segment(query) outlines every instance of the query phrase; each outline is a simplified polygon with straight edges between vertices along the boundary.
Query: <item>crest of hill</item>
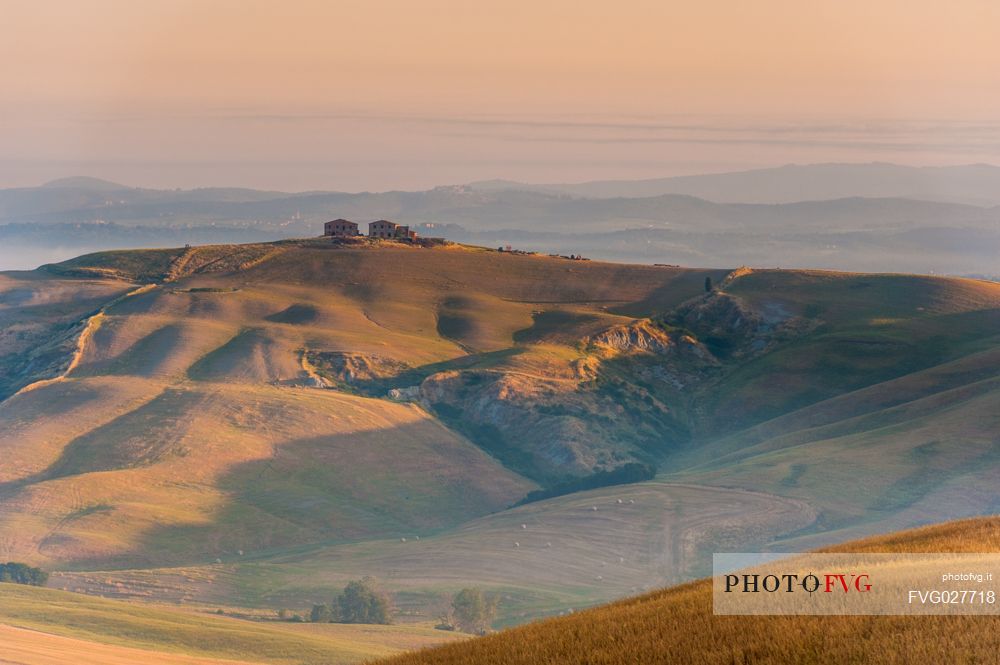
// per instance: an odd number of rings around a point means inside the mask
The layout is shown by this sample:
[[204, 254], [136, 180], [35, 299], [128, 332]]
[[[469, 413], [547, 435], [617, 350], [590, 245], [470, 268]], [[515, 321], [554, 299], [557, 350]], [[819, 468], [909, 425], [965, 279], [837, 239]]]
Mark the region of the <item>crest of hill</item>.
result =
[[707, 276], [720, 280], [729, 271], [714, 269], [695, 269], [588, 261], [578, 261], [535, 255], [518, 255], [456, 244], [434, 247], [421, 247], [389, 241], [336, 244], [320, 240], [290, 240], [270, 243], [198, 246], [185, 248], [107, 251], [89, 254], [60, 263], [41, 266], [42, 272], [69, 277], [107, 277], [141, 283], [175, 280], [200, 274], [248, 272], [254, 280], [298, 282], [309, 280], [316, 284], [353, 284], [365, 290], [391, 284], [394, 290], [411, 288], [409, 282], [433, 281], [439, 289], [450, 282], [455, 289], [484, 291], [509, 300], [573, 303], [607, 303], [608, 307], [636, 304], [631, 310], [647, 312], [671, 306], [698, 292], [695, 288], [667, 289], [667, 285], [693, 287]]
[[[1000, 616], [924, 616], [902, 617], [878, 616], [752, 616], [730, 617], [713, 615], [711, 581], [702, 580], [578, 613], [506, 630], [494, 635], [385, 660], [385, 665], [569, 665], [579, 663], [594, 665], [630, 665], [636, 663], [702, 663], [708, 665], [739, 663], [778, 665], [786, 663], [890, 663], [993, 662], [995, 658], [995, 635], [1000, 625]], [[987, 517], [954, 522], [843, 544], [835, 550], [850, 552], [1000, 552], [1000, 517]]]

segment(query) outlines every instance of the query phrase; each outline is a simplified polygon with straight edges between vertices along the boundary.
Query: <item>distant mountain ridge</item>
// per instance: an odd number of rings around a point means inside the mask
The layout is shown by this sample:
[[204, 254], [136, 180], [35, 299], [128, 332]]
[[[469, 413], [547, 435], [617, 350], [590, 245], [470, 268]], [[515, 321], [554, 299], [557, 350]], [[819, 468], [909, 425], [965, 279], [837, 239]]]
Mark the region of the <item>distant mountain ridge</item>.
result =
[[[505, 179], [482, 180], [434, 189], [468, 188], [480, 192], [513, 191], [541, 192], [588, 198], [643, 198], [672, 194], [683, 194], [720, 203], [757, 203], [770, 204], [857, 197], [876, 198], [903, 198], [984, 206], [1000, 205], [1000, 166], [982, 163], [946, 166], [911, 166], [882, 162], [866, 163], [835, 163], [789, 164], [776, 167], [642, 179], [612, 179], [567, 183], [531, 183]], [[39, 188], [99, 191], [133, 191], [181, 193], [188, 199], [192, 193], [240, 193], [257, 200], [262, 193], [270, 198], [293, 198], [318, 194], [375, 195], [410, 193], [397, 190], [350, 192], [335, 189], [294, 192], [233, 187], [215, 187], [184, 189], [161, 189], [136, 187], [89, 176], [71, 176], [46, 182]], [[30, 190], [34, 187], [0, 189], [1, 192]]]
[[163, 247], [206, 242], [246, 242], [318, 235], [323, 222], [340, 216], [363, 223], [384, 217], [409, 223], [424, 234], [489, 246], [511, 245], [521, 249], [630, 262], [711, 265], [799, 266], [862, 271], [892, 271], [957, 274], [993, 274], [1000, 244], [1000, 168], [986, 165], [920, 168], [881, 164], [826, 164], [645, 181], [589, 183], [573, 185], [530, 185], [502, 181], [446, 186], [415, 192], [283, 192], [228, 188], [165, 190], [133, 188], [92, 178], [66, 178], [39, 187], [0, 190], [0, 268], [36, 267], [17, 246], [45, 250], [47, 262], [91, 250], [136, 247]]
[[856, 197], [899, 198], [988, 206], [1000, 204], [1000, 167], [984, 164], [937, 167], [915, 167], [884, 163], [855, 164], [830, 163], [801, 165], [793, 164], [778, 167], [724, 173], [637, 180], [603, 180], [566, 184], [531, 184], [500, 180], [470, 183], [470, 187], [482, 191], [516, 190], [544, 192], [590, 198], [647, 197], [668, 194], [685, 194], [720, 203], [756, 203], [771, 204]]
[[98, 191], [115, 191], [128, 189], [132, 189], [125, 185], [103, 179], [85, 176], [73, 176], [71, 177], [61, 178], [44, 183], [41, 187], [51, 189], [66, 189], [66, 188], [91, 190]]
[[386, 217], [427, 224], [459, 224], [470, 230], [516, 229], [554, 232], [607, 231], [650, 226], [690, 230], [779, 227], [788, 223], [794, 229], [835, 224], [839, 230], [927, 226], [963, 226], [995, 228], [1000, 220], [1000, 203], [988, 206], [891, 196], [864, 196], [855, 194], [828, 198], [804, 198], [782, 203], [737, 202], [724, 204], [688, 193], [661, 193], [656, 195], [604, 198], [581, 198], [538, 189], [545, 186], [524, 185], [525, 189], [501, 188], [478, 189], [474, 186], [444, 186], [420, 192], [345, 193], [341, 192], [308, 192], [295, 194], [230, 188], [210, 188], [189, 190], [111, 189], [103, 185], [80, 187], [74, 177], [65, 186], [50, 183], [37, 188], [0, 190], [0, 224], [76, 224], [98, 222], [181, 228], [209, 225], [275, 231], [285, 229], [285, 236], [302, 236], [318, 229], [317, 225], [334, 215], [365, 221]]

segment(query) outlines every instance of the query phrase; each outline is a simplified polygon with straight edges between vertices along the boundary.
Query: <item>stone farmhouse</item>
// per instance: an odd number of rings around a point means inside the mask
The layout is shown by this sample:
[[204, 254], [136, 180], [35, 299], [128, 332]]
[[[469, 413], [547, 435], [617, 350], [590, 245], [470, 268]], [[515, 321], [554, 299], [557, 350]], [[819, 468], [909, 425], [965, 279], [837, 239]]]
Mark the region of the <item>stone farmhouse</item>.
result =
[[368, 236], [374, 238], [415, 239], [417, 235], [416, 231], [411, 231], [408, 225], [401, 225], [385, 220], [380, 220], [369, 223], [369, 231]]
[[338, 219], [324, 223], [324, 235], [328, 236], [343, 237], [348, 236], [352, 237], [358, 235], [358, 224], [345, 219]]
[[[368, 234], [369, 238], [414, 240], [418, 237], [415, 231], [410, 230], [409, 226], [397, 224], [386, 220], [380, 220], [369, 223]], [[341, 237], [355, 237], [359, 235], [359, 229], [358, 224], [344, 219], [339, 219], [324, 223], [324, 236]]]

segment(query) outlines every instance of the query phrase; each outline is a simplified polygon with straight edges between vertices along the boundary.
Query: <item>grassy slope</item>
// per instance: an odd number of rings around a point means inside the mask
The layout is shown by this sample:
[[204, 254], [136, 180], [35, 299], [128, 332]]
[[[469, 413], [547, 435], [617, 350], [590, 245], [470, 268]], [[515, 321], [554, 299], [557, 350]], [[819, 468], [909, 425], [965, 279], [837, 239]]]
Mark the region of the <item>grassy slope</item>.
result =
[[579, 323], [584, 330], [596, 320], [622, 318], [604, 308], [650, 313], [695, 293], [707, 272], [511, 256], [465, 248], [420, 249], [393, 245], [342, 249], [307, 243], [102, 253], [47, 268], [48, 274], [116, 276], [142, 282], [172, 276], [175, 280], [111, 305], [93, 328], [79, 363], [65, 381], [46, 385], [0, 404], [0, 447], [7, 462], [0, 473], [0, 551], [9, 558], [76, 566], [147, 565], [231, 557], [291, 544], [353, 540], [434, 532], [511, 504], [534, 486], [435, 421], [418, 407], [310, 388], [313, 380], [300, 361], [304, 349], [361, 352], [420, 366], [510, 347], [517, 331], [534, 329], [534, 313], [566, 309], [590, 313]]
[[682, 481], [742, 487], [806, 499], [821, 511], [817, 532], [798, 542], [782, 543], [790, 549], [912, 525], [995, 511], [1000, 496], [992, 490], [997, 472], [996, 434], [1000, 426], [1000, 289], [990, 283], [939, 278], [802, 273], [791, 276], [767, 271], [739, 280], [731, 291], [762, 307], [778, 301], [791, 310], [813, 308], [822, 324], [808, 336], [742, 365], [704, 395], [718, 418], [762, 423], [708, 440], [696, 450], [675, 459], [671, 477]]
[[[522, 424], [554, 464], [619, 455], [630, 442], [615, 439], [631, 416], [645, 422], [665, 412], [691, 424], [695, 444], [686, 451], [665, 447], [671, 480], [759, 490], [809, 501], [820, 511], [819, 532], [786, 541], [791, 548], [840, 536], [991, 511], [997, 500], [995, 355], [1000, 287], [975, 281], [905, 276], [772, 271], [750, 273], [725, 289], [746, 314], [801, 324], [762, 353], [729, 359], [713, 370], [692, 369], [683, 356], [647, 354], [600, 359], [592, 393], [576, 363], [590, 359], [578, 339], [633, 318], [660, 314], [701, 293], [706, 274], [718, 282], [720, 273], [512, 256], [468, 248], [419, 249], [400, 247], [338, 249], [308, 244], [240, 248], [200, 248], [151, 266], [182, 279], [121, 303], [109, 311], [72, 378], [0, 406], [11, 435], [0, 441], [10, 460], [1, 528], [6, 552], [42, 560], [131, 565], [223, 559], [222, 568], [185, 569], [118, 576], [144, 593], [262, 605], [306, 603], [352, 576], [376, 571], [405, 595], [404, 602], [425, 612], [457, 585], [484, 579], [510, 594], [507, 621], [608, 598], [691, 569], [677, 560], [667, 569], [639, 551], [642, 542], [684, 542], [685, 522], [642, 514], [613, 528], [578, 520], [570, 498], [538, 505], [569, 576], [548, 589], [543, 583], [555, 564], [543, 553], [509, 551], [519, 525], [502, 515], [428, 537], [501, 506], [530, 486], [412, 407], [301, 387], [310, 381], [296, 361], [301, 348], [368, 353], [415, 365], [402, 386], [462, 368], [502, 378], [460, 404]], [[692, 523], [711, 513], [725, 492], [703, 502], [665, 492], [662, 506], [680, 505]], [[619, 540], [628, 545], [626, 570], [607, 575], [595, 568], [614, 555]], [[148, 279], [128, 254], [112, 257], [113, 268], [135, 280]], [[740, 538], [759, 543], [789, 531], [772, 525]], [[104, 594], [100, 574], [66, 581]], [[571, 414], [582, 407], [600, 409], [601, 428]], [[421, 556], [411, 544], [379, 539], [420, 534]], [[690, 323], [706, 341], [719, 320]], [[540, 403], [559, 415], [531, 421]], [[446, 469], [457, 475], [442, 489], [435, 476]], [[74, 271], [107, 259], [82, 257]], [[608, 448], [593, 448], [595, 432]], [[87, 406], [100, 394], [102, 410]], [[457, 455], [476, 464], [451, 464]]]
[[[385, 661], [394, 665], [495, 665], [587, 663], [594, 665], [610, 665], [638, 663], [701, 663], [708, 665], [752, 662], [763, 665], [787, 663], [982, 663], [996, 661], [996, 634], [1000, 624], [998, 616], [934, 617], [717, 617], [712, 614], [711, 582], [702, 580], [568, 616], [523, 626], [469, 642], [401, 656]], [[841, 551], [938, 552], [962, 551], [979, 552], [1000, 552], [1000, 518], [979, 518], [845, 544]]]
[[863, 275], [823, 272], [756, 271], [736, 281], [727, 291], [760, 311], [776, 310], [804, 318], [813, 324], [809, 334], [795, 338], [770, 352], [742, 364], [707, 396], [717, 422], [714, 432], [738, 429], [794, 411], [809, 404], [912, 373], [979, 351], [1000, 345], [1000, 286], [994, 283], [960, 279], [897, 275]]
[[[58, 591], [3, 584], [0, 606], [0, 624], [39, 631], [38, 641], [22, 639], [19, 646], [28, 654], [41, 655], [53, 644], [47, 635], [58, 635], [84, 641], [63, 644], [67, 662], [77, 662], [77, 648], [89, 653], [93, 643], [143, 649], [143, 662], [156, 663], [157, 656], [146, 651], [231, 659], [261, 663], [352, 663], [404, 650], [455, 639], [456, 635], [418, 626], [376, 626], [342, 625], [307, 626], [294, 624], [253, 622], [152, 606], [142, 606]], [[5, 654], [0, 650], [0, 663]]]
[[[70, 561], [159, 562], [236, 556], [237, 549], [252, 552], [290, 543], [328, 539], [353, 540], [384, 534], [437, 530], [505, 505], [531, 487], [413, 406], [383, 403], [328, 391], [248, 385], [188, 384], [168, 386], [134, 378], [112, 381], [103, 377], [63, 382], [56, 387], [32, 391], [0, 406], [11, 427], [2, 437], [11, 458], [24, 461], [14, 467], [0, 514], [8, 556]], [[89, 409], [81, 423], [72, 410], [51, 414], [48, 408], [57, 391], [71, 399], [92, 400], [95, 393], [109, 395], [99, 412]], [[41, 433], [30, 429], [37, 416], [47, 418]]]
[[0, 641], [3, 645], [3, 653], [0, 657], [2, 665], [62, 665], [69, 662], [79, 665], [131, 665], [140, 662], [150, 665], [243, 665], [246, 661], [225, 660], [104, 644], [44, 633], [34, 630], [11, 627], [0, 624]]
[[474, 520], [441, 535], [319, 547], [304, 547], [253, 559], [201, 567], [55, 575], [53, 584], [112, 597], [149, 598], [200, 603], [207, 606], [231, 603], [242, 606], [307, 608], [332, 597], [348, 580], [374, 574], [394, 593], [405, 620], [433, 619], [445, 610], [451, 594], [465, 586], [483, 586], [501, 594], [500, 616], [503, 623], [515, 623], [570, 607], [582, 607], [702, 574], [702, 550], [711, 543], [761, 544], [811, 523], [815, 516], [804, 502], [733, 490], [652, 482], [601, 489], [538, 502]]
[[75, 340], [81, 329], [80, 321], [96, 311], [105, 303], [133, 288], [131, 284], [116, 280], [98, 279], [63, 279], [36, 272], [0, 273], [0, 399], [4, 399], [21, 388], [37, 380], [57, 375], [67, 367], [75, 349]]

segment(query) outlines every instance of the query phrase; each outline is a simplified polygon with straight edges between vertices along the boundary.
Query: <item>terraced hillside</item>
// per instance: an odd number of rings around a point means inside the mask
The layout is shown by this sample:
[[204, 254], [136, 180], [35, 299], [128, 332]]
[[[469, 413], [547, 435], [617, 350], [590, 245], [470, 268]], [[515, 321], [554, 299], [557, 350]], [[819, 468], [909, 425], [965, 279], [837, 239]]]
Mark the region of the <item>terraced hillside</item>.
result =
[[[593, 609], [508, 630], [483, 638], [388, 659], [386, 665], [532, 665], [536, 663], [612, 665], [638, 663], [759, 663], [763, 665], [793, 663], [992, 663], [996, 657], [996, 634], [1000, 624], [998, 616], [713, 616], [711, 580], [701, 580]], [[994, 517], [948, 523], [841, 545], [838, 549], [848, 552], [1000, 552], [1000, 519]]]

